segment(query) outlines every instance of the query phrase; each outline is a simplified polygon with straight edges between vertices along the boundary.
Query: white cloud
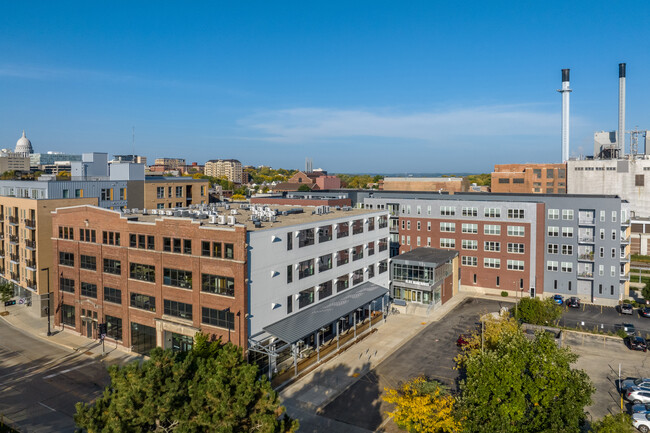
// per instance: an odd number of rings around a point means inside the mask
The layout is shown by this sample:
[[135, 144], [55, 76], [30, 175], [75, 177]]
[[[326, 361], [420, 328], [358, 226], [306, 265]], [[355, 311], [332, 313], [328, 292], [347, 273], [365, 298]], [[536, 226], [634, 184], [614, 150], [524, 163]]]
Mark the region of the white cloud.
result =
[[[474, 138], [482, 136], [494, 138], [499, 137], [536, 137], [553, 135], [559, 132], [560, 119], [558, 112], [546, 112], [534, 109], [534, 105], [506, 105], [502, 106], [487, 106], [403, 113], [386, 110], [353, 110], [318, 108], [295, 108], [261, 112], [241, 120], [240, 124], [261, 134], [263, 138], [270, 141], [290, 143], [308, 142], [355, 137], [372, 137], [395, 138], [436, 142], [463, 137]], [[573, 118], [574, 125], [577, 119]]]

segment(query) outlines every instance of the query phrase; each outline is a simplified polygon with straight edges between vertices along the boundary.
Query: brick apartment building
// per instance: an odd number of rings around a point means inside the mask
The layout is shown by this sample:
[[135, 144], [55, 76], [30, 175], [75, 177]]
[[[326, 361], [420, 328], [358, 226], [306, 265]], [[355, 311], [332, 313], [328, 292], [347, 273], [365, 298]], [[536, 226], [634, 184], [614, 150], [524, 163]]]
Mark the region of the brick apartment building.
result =
[[57, 276], [54, 286], [56, 310], [55, 322], [90, 338], [97, 338], [97, 323], [108, 323], [108, 338], [139, 353], [146, 353], [155, 346], [182, 350], [192, 344], [194, 334], [200, 331], [243, 346], [247, 338], [245, 314], [246, 308], [246, 229], [242, 226], [205, 226], [188, 218], [159, 218], [153, 215], [125, 216], [119, 212], [88, 206], [76, 206], [55, 210], [52, 220], [55, 263], [53, 275]]
[[189, 177], [179, 177], [147, 176], [144, 182], [144, 195], [142, 201], [144, 209], [168, 209], [196, 205], [207, 204], [209, 201], [208, 191], [209, 187], [209, 181], [205, 179], [193, 179]]
[[495, 168], [491, 175], [491, 192], [496, 193], [530, 193], [563, 194], [567, 193], [567, 181], [566, 164], [507, 164], [495, 165]]

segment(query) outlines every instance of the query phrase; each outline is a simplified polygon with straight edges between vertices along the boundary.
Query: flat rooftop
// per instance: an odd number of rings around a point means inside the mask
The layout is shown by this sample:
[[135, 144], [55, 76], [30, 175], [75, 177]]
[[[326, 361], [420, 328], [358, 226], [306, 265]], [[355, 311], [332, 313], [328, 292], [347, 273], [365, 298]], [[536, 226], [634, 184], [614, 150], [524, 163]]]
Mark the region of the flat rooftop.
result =
[[[253, 205], [245, 204], [243, 209], [239, 204], [231, 204], [227, 210], [224, 206], [208, 208], [210, 210], [200, 216], [196, 215], [197, 209], [173, 209], [147, 210], [147, 214], [142, 214], [141, 210], [137, 213], [122, 213], [123, 217], [142, 222], [153, 222], [157, 219], [164, 218], [179, 218], [197, 221], [206, 226], [228, 227], [227, 221], [229, 216], [235, 217], [235, 225], [245, 225], [248, 231], [259, 231], [272, 228], [285, 227], [316, 222], [321, 222], [325, 223], [329, 220], [347, 217], [361, 216], [376, 213], [387, 213], [387, 211], [351, 208], [339, 209], [330, 206], [330, 212], [321, 214], [316, 213], [316, 208], [312, 206], [301, 207], [297, 206], [277, 206]], [[275, 221], [271, 221], [267, 218], [260, 218], [260, 224], [257, 228], [252, 219], [254, 214], [259, 216], [261, 212], [253, 212], [252, 207], [259, 209], [266, 208], [275, 212]], [[216, 212], [217, 216], [224, 216], [226, 224], [213, 223], [207, 212]], [[165, 211], [165, 215], [155, 214], [151, 212]], [[168, 210], [173, 215], [167, 215]]]
[[449, 261], [458, 255], [458, 252], [454, 250], [446, 250], [427, 247], [419, 247], [403, 254], [393, 257], [392, 261], [408, 261], [432, 263], [436, 264]]

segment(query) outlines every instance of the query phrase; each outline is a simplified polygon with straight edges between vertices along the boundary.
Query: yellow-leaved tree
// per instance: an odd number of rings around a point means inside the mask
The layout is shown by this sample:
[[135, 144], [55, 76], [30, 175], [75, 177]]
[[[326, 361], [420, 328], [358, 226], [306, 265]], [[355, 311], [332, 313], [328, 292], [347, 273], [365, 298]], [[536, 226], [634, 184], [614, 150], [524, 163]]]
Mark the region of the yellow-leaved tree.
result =
[[428, 381], [423, 377], [417, 377], [405, 383], [398, 389], [386, 389], [386, 394], [383, 398], [386, 402], [395, 404], [395, 409], [388, 414], [400, 428], [406, 429], [409, 433], [452, 433], [460, 430], [460, 423], [454, 416], [454, 406], [455, 400], [438, 382]]
[[499, 317], [492, 314], [486, 314], [480, 319], [482, 323], [482, 327], [472, 334], [464, 337], [468, 343], [461, 347], [461, 351], [455, 359], [459, 368], [463, 367], [463, 363], [474, 353], [483, 350], [492, 350], [503, 336], [515, 334], [519, 329], [519, 323], [513, 318], [507, 312], [503, 312]]

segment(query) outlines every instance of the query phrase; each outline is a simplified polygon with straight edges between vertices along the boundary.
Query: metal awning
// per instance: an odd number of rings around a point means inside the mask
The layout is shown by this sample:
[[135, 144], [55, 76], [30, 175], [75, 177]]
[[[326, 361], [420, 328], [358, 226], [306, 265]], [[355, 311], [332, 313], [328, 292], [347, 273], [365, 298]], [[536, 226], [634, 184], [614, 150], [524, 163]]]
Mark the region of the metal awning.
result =
[[388, 289], [367, 281], [366, 283], [315, 305], [277, 322], [262, 328], [268, 333], [288, 343], [292, 344], [303, 338], [336, 321], [340, 318], [348, 314], [378, 298], [388, 294]]

